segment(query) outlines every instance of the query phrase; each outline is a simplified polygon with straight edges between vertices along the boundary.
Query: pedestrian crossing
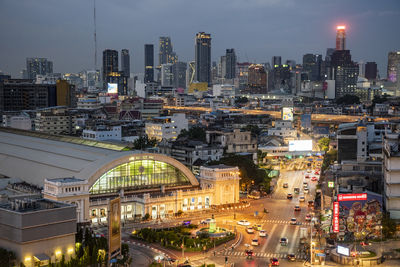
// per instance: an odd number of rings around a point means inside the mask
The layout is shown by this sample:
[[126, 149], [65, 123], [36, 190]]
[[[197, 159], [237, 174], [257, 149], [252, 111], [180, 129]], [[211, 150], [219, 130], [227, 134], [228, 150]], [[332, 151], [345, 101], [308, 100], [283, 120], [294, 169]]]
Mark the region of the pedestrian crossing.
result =
[[[291, 221], [287, 220], [264, 220], [266, 219], [259, 221], [263, 223], [280, 224], [290, 224]], [[308, 226], [311, 224], [308, 222], [298, 222], [297, 226], [298, 225]]]
[[[264, 252], [266, 253], [260, 252], [255, 252], [253, 256], [253, 257], [264, 258], [276, 258], [280, 259], [287, 258], [288, 254], [286, 253], [272, 253]], [[223, 251], [219, 253], [224, 256], [237, 257], [242, 257], [246, 256], [245, 252], [235, 251]], [[307, 255], [303, 254], [295, 254], [296, 258], [296, 259], [300, 259], [305, 260], [307, 257]]]

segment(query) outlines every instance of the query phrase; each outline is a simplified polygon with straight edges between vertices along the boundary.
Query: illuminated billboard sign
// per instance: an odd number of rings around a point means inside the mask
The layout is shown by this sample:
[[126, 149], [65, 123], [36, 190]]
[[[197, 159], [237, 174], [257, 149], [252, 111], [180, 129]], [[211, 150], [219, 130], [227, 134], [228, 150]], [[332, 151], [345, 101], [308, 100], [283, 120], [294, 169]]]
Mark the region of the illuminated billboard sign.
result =
[[338, 201], [352, 201], [363, 200], [367, 200], [367, 193], [362, 193], [360, 194], [338, 194]]
[[333, 232], [338, 233], [339, 231], [339, 202], [334, 202], [333, 205]]
[[282, 110], [282, 120], [289, 121], [293, 121], [293, 108], [285, 107], [283, 107]]
[[289, 151], [312, 151], [312, 140], [292, 140], [294, 141], [289, 141]]
[[335, 186], [333, 181], [328, 181], [328, 188], [334, 188]]
[[120, 223], [121, 215], [121, 208], [120, 199], [119, 197], [110, 201], [109, 205], [108, 224], [108, 233], [109, 253], [109, 258], [110, 260], [113, 255], [119, 254], [121, 250], [121, 221]]
[[108, 88], [107, 92], [110, 94], [117, 94], [118, 92], [118, 84], [116, 83], [108, 83]]
[[347, 247], [342, 246], [338, 245], [337, 248], [337, 253], [342, 255], [349, 256], [350, 256], [350, 249]]

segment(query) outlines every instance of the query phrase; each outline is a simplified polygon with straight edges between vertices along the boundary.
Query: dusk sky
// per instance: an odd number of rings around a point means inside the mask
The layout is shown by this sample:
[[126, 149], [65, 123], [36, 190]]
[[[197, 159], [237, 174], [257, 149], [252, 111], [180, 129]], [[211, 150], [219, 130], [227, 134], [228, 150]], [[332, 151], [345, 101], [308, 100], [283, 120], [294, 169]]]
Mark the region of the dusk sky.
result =
[[[170, 36], [176, 53], [181, 61], [189, 61], [194, 59], [194, 37], [197, 32], [202, 31], [212, 34], [212, 57], [215, 62], [224, 53], [226, 48], [235, 48], [239, 62], [247, 61], [260, 63], [270, 62], [273, 55], [282, 56], [282, 60], [293, 59], [302, 64], [302, 56], [306, 53], [320, 53], [325, 57], [326, 48], [335, 46], [335, 26], [341, 24], [347, 25], [347, 46], [355, 61], [377, 61], [381, 77], [386, 77], [387, 55], [389, 51], [400, 50], [400, 0], [373, 1], [361, 0], [304, 0], [200, 0], [97, 0], [97, 21], [98, 69], [101, 69], [102, 51], [107, 48], [119, 50], [126, 48], [130, 50], [131, 58], [131, 67], [134, 73], [143, 73], [145, 43], [155, 43], [155, 64], [158, 64], [158, 36]], [[93, 0], [71, 0], [65, 1], [43, 0], [0, 0], [0, 71], [11, 74], [16, 78], [20, 77], [20, 71], [25, 68], [26, 57], [46, 57], [54, 62], [54, 72], [78, 72], [82, 70], [94, 68], [93, 11]]]

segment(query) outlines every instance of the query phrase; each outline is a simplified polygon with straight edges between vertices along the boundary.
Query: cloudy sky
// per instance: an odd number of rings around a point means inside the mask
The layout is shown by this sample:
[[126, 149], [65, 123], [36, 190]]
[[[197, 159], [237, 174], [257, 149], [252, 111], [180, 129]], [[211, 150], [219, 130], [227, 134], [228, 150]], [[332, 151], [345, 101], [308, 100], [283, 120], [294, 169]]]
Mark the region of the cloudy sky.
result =
[[[194, 60], [194, 37], [196, 32], [203, 31], [212, 34], [212, 56], [215, 61], [224, 54], [226, 48], [235, 48], [239, 61], [269, 62], [274, 55], [281, 55], [283, 60], [293, 59], [300, 64], [304, 53], [319, 53], [325, 56], [326, 48], [335, 46], [335, 26], [339, 24], [347, 25], [347, 46], [356, 61], [377, 61], [381, 77], [386, 77], [387, 55], [389, 51], [400, 50], [400, 0], [394, 0], [251, 0], [96, 0], [97, 12], [98, 67], [100, 67], [102, 51], [107, 48], [117, 49], [128, 48], [131, 54], [131, 68], [136, 74], [144, 71], [144, 43], [154, 43], [158, 53], [158, 36], [170, 36], [175, 50], [181, 61]], [[84, 69], [94, 69], [93, 12], [93, 0], [0, 0], [0, 71], [19, 77], [21, 70], [25, 68], [25, 57], [46, 57], [53, 61], [55, 72], [78, 72]], [[159, 58], [155, 55], [156, 65]]]

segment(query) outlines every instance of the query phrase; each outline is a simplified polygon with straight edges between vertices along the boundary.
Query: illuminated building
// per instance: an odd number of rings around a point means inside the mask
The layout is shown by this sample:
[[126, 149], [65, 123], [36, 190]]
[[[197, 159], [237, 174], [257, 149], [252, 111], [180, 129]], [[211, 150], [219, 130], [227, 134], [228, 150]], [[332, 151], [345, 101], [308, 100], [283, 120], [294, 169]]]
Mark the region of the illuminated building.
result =
[[336, 43], [336, 50], [345, 50], [346, 48], [346, 27], [342, 25], [338, 26], [337, 25]]
[[161, 86], [166, 87], [172, 87], [174, 84], [174, 77], [173, 68], [173, 64], [169, 63], [165, 63], [167, 64], [161, 64]]
[[195, 80], [199, 82], [206, 82], [210, 87], [211, 81], [211, 35], [203, 32], [196, 33], [195, 44]]
[[281, 56], [273, 56], [271, 62], [272, 68], [275, 68], [280, 66], [281, 64]]
[[345, 95], [354, 95], [357, 84], [359, 69], [358, 65], [351, 60], [351, 55], [349, 50], [336, 50], [331, 57], [331, 66], [333, 74], [333, 78], [335, 81], [335, 90], [336, 98], [339, 98]]
[[26, 59], [27, 77], [29, 79], [36, 79], [36, 75], [45, 75], [53, 73], [53, 62], [48, 60], [46, 59], [48, 58], [28, 58]]
[[175, 52], [174, 53], [172, 43], [170, 37], [160, 37], [159, 40], [159, 66], [160, 68], [162, 64], [166, 64], [169, 63], [173, 64], [177, 62], [177, 56]]
[[392, 82], [396, 82], [399, 75], [400, 69], [400, 51], [391, 51], [393, 52], [389, 52], [388, 57], [387, 77], [388, 80]]
[[171, 116], [159, 117], [154, 117], [151, 122], [146, 122], [145, 127], [145, 131], [149, 139], [155, 138], [159, 141], [164, 139], [169, 140], [175, 140], [183, 129], [188, 130], [188, 121], [186, 118], [185, 114], [176, 113]]
[[208, 84], [205, 82], [194, 82], [189, 85], [188, 92], [190, 94], [201, 92], [207, 92], [208, 90]]
[[313, 81], [317, 81], [321, 79], [321, 71], [322, 59], [322, 55], [312, 54], [305, 54], [303, 57], [303, 71], [307, 72], [308, 74], [308, 80]]
[[253, 64], [249, 66], [248, 73], [248, 89], [249, 93], [254, 94], [266, 94], [267, 92], [267, 74], [263, 65], [259, 64]]
[[47, 199], [25, 198], [13, 198], [0, 205], [0, 246], [14, 252], [18, 262], [23, 263], [25, 267], [41, 266], [48, 265], [49, 261], [53, 262], [60, 261], [63, 254], [67, 262], [75, 253], [76, 213], [75, 205], [52, 201]]
[[124, 76], [130, 77], [130, 59], [129, 50], [127, 49], [122, 49], [121, 52], [121, 72], [122, 72]]
[[252, 64], [248, 62], [240, 63], [238, 61], [237, 65], [236, 72], [236, 77], [238, 77], [239, 81], [239, 91], [241, 92], [245, 90], [247, 88], [248, 84], [248, 76], [249, 66]]
[[232, 49], [226, 49], [226, 56], [225, 54], [226, 60], [226, 67], [225, 78], [228, 79], [232, 79], [236, 78], [236, 56], [235, 51], [232, 47]]
[[111, 73], [117, 73], [118, 71], [118, 51], [109, 49], [107, 49], [103, 51], [103, 84], [104, 88], [107, 88], [107, 78], [110, 74]]
[[145, 73], [144, 82], [146, 83], [150, 83], [154, 82], [154, 45], [152, 44], [145, 44]]

